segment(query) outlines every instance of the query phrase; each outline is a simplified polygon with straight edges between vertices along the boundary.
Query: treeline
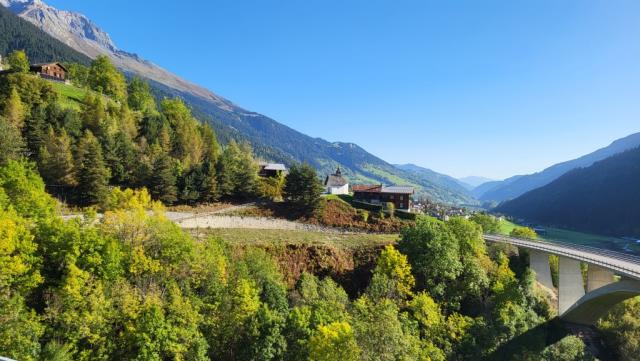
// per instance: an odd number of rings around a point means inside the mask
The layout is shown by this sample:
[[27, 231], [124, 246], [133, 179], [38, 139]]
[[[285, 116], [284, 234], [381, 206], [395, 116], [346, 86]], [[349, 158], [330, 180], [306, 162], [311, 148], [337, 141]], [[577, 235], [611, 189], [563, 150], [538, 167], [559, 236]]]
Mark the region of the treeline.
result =
[[45, 192], [44, 185], [33, 166], [23, 161], [10, 161], [0, 169], [0, 329], [0, 354], [23, 361], [40, 360], [341, 360], [475, 360], [487, 358], [518, 360], [591, 360], [580, 340], [571, 336], [545, 349], [545, 334], [539, 334], [509, 354], [502, 349], [515, 338], [541, 326], [553, 315], [544, 299], [535, 291], [534, 276], [528, 269], [514, 274], [518, 262], [498, 249], [486, 250], [480, 226], [459, 217], [443, 222], [430, 218], [420, 218], [415, 226], [404, 230], [397, 247], [387, 246], [379, 255], [368, 287], [353, 300], [330, 278], [321, 279], [309, 274], [302, 275], [294, 289], [287, 289], [277, 265], [265, 251], [253, 247], [237, 249], [216, 239], [195, 240], [163, 216], [161, 205], [151, 200], [147, 192], [114, 189], [108, 194], [103, 217], [99, 222], [90, 215], [64, 222], [57, 214], [55, 200]]
[[147, 83], [135, 78], [128, 82], [106, 57], [99, 57], [88, 67], [78, 64], [68, 64], [69, 73], [75, 85], [87, 91], [79, 110], [63, 106], [59, 95], [49, 82], [28, 74], [28, 59], [20, 50], [10, 55], [7, 61], [16, 72], [0, 77], [0, 124], [3, 140], [0, 146], [0, 162], [25, 156], [35, 161], [49, 191], [67, 202], [83, 205], [103, 205], [110, 186], [148, 189], [154, 198], [167, 204], [205, 202], [224, 198], [282, 197], [284, 178], [259, 180], [256, 162], [250, 145], [231, 141], [222, 149], [213, 130], [195, 119], [186, 105], [179, 98], [163, 99], [158, 105]]

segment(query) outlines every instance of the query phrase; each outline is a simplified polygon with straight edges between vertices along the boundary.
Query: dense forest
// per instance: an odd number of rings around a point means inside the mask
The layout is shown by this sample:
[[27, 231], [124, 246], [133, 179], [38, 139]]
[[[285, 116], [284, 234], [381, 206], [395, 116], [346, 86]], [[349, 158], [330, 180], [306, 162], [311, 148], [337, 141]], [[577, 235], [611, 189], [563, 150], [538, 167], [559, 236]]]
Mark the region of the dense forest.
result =
[[24, 49], [31, 60], [35, 63], [51, 61], [65, 61], [78, 63], [88, 65], [90, 61], [88, 57], [70, 48], [58, 40], [51, 37], [29, 22], [18, 17], [5, 7], [0, 5], [0, 54], [5, 55], [17, 49]]
[[[102, 220], [96, 222], [89, 212], [83, 219], [64, 221], [57, 215], [57, 202], [47, 193], [35, 167], [24, 161], [8, 161], [0, 170], [0, 323], [0, 353], [21, 360], [354, 360], [475, 360], [479, 359], [591, 360], [581, 341], [571, 335], [546, 348], [546, 325], [554, 313], [535, 286], [533, 273], [519, 266], [519, 257], [509, 259], [501, 249], [486, 249], [479, 225], [457, 217], [447, 222], [424, 217], [403, 232], [397, 246], [387, 246], [379, 255], [367, 289], [353, 299], [333, 280], [303, 273], [293, 289], [287, 289], [278, 266], [266, 252], [258, 248], [237, 249], [218, 239], [194, 239], [164, 217], [161, 204], [154, 202], [146, 191], [111, 190]], [[510, 345], [511, 339], [535, 329], [524, 344]]]
[[278, 184], [265, 183], [258, 179], [256, 163], [250, 145], [231, 141], [222, 151], [215, 134], [209, 126], [198, 122], [192, 115], [190, 109], [178, 98], [164, 99], [157, 105], [147, 83], [135, 78], [128, 82], [106, 57], [99, 57], [88, 67], [73, 63], [67, 65], [74, 83], [86, 92], [77, 109], [66, 104], [51, 83], [28, 73], [28, 64], [25, 55], [18, 51], [8, 57], [8, 63], [14, 62], [13, 68], [23, 70], [3, 75], [0, 79], [0, 101], [3, 117], [0, 122], [4, 139], [1, 145], [4, 159], [26, 156], [36, 163], [49, 191], [71, 204], [103, 206], [109, 185], [136, 188], [146, 187], [154, 197], [167, 204], [212, 201], [221, 197], [252, 198], [261, 195], [269, 196], [273, 187], [278, 193]]
[[537, 222], [589, 232], [619, 236], [633, 236], [640, 237], [640, 193], [637, 188], [640, 183], [640, 148], [635, 148], [595, 163], [591, 167], [575, 169], [547, 185], [529, 192], [497, 207], [496, 211]]

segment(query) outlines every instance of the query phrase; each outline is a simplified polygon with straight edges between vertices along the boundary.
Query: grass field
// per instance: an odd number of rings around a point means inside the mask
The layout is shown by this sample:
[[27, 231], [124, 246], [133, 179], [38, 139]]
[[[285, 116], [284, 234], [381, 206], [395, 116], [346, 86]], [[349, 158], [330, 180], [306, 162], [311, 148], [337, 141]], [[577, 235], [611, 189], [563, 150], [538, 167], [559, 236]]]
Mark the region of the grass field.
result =
[[577, 244], [619, 251], [632, 251], [636, 253], [640, 253], [640, 245], [620, 238], [608, 236], [585, 233], [555, 228], [546, 228], [546, 233], [541, 238], [552, 241], [557, 241]]
[[[545, 240], [570, 243], [618, 251], [629, 251], [640, 254], [640, 245], [620, 238], [594, 234], [585, 233], [563, 229], [549, 227], [545, 227], [546, 234], [540, 235], [540, 238]], [[508, 235], [517, 225], [507, 220], [502, 220], [500, 224], [500, 234]]]
[[517, 225], [505, 219], [504, 219], [500, 221], [500, 234], [507, 235], [511, 234], [510, 233]]
[[58, 82], [51, 82], [54, 88], [61, 96], [60, 102], [62, 106], [74, 109], [79, 110], [83, 100], [86, 94], [87, 90], [75, 87], [75, 86], [62, 83]]
[[202, 229], [191, 231], [197, 237], [215, 237], [230, 243], [258, 245], [291, 244], [320, 245], [328, 245], [348, 249], [356, 249], [393, 243], [398, 239], [398, 235], [362, 234], [336, 234], [295, 230], [268, 230], [246, 229]]

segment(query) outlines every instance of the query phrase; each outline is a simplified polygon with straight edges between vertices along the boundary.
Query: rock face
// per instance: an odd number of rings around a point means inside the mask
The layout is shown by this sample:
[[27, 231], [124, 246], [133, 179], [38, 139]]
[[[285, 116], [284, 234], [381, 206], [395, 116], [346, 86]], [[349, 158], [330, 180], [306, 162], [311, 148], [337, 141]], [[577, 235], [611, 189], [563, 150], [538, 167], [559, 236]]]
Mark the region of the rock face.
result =
[[108, 55], [117, 67], [127, 72], [142, 76], [177, 90], [217, 103], [221, 108], [230, 110], [236, 107], [226, 100], [197, 85], [180, 78], [168, 71], [136, 55], [119, 49], [107, 33], [102, 30], [87, 17], [78, 13], [57, 9], [39, 0], [0, 0], [0, 4], [8, 8], [22, 18], [29, 21], [44, 31], [76, 50], [92, 58], [102, 55]]

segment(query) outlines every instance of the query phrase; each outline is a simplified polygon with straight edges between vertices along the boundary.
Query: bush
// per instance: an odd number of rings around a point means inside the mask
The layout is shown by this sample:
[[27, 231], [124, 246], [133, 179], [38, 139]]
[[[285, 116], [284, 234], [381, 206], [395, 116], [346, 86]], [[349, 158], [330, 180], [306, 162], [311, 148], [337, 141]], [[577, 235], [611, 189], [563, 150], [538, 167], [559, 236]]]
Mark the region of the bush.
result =
[[386, 202], [384, 207], [388, 212], [390, 218], [393, 218], [395, 213], [395, 204], [391, 202]]
[[358, 214], [359, 214], [362, 221], [366, 223], [368, 222], [369, 216], [369, 212], [365, 210], [358, 210]]

